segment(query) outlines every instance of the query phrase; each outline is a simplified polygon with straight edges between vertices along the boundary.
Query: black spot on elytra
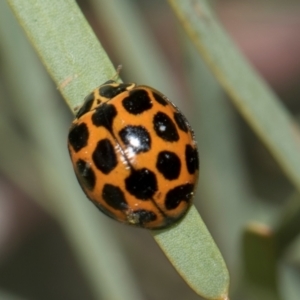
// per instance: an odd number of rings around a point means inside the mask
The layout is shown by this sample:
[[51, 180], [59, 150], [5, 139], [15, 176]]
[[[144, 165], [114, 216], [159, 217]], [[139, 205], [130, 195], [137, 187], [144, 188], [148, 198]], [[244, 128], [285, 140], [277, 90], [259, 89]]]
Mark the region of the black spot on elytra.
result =
[[162, 151], [158, 154], [156, 166], [160, 173], [162, 173], [165, 178], [169, 180], [172, 180], [177, 179], [180, 173], [181, 167], [181, 162], [179, 158], [175, 153], [168, 151]]
[[68, 137], [69, 144], [71, 145], [75, 152], [77, 152], [87, 145], [89, 136], [89, 132], [86, 124], [84, 123], [80, 123], [82, 124], [77, 124], [71, 127]]
[[182, 131], [187, 132], [188, 132], [189, 128], [187, 124], [187, 121], [185, 117], [179, 112], [175, 112], [174, 114], [174, 118], [177, 125]]
[[128, 204], [127, 203], [123, 192], [119, 187], [109, 184], [105, 184], [102, 191], [102, 197], [107, 204], [113, 208], [122, 211], [128, 208]]
[[76, 163], [76, 167], [78, 176], [80, 180], [84, 185], [87, 189], [92, 190], [94, 189], [96, 182], [96, 177], [94, 172], [90, 164], [81, 159], [79, 159]]
[[131, 194], [137, 198], [143, 200], [149, 200], [154, 195], [157, 190], [157, 182], [155, 174], [151, 171], [145, 168], [138, 170], [133, 170], [130, 175], [130, 176], [125, 179], [125, 182], [126, 190]]
[[114, 97], [123, 92], [126, 91], [127, 87], [131, 85], [132, 84], [119, 84], [116, 86], [109, 85], [115, 81], [107, 81], [104, 85], [100, 86], [99, 90], [99, 94], [103, 97], [110, 99], [114, 98]]
[[157, 135], [164, 140], [170, 142], [174, 142], [179, 140], [179, 136], [175, 125], [171, 118], [163, 112], [159, 112], [155, 114], [153, 121], [154, 129]]
[[84, 102], [80, 109], [79, 110], [76, 115], [76, 118], [79, 118], [86, 113], [89, 112], [92, 106], [94, 99], [94, 92], [91, 93], [86, 97]]
[[103, 104], [96, 108], [96, 109], [93, 115], [92, 116], [92, 121], [94, 125], [98, 127], [103, 126], [111, 132], [112, 130], [113, 121], [117, 114], [116, 108], [112, 105], [105, 103], [103, 103]]
[[168, 105], [168, 102], [160, 95], [155, 92], [153, 92], [153, 95], [156, 101], [162, 105], [164, 106]]
[[142, 226], [147, 223], [154, 221], [157, 219], [157, 215], [151, 211], [140, 209], [141, 210], [137, 210], [130, 213], [130, 219], [133, 219], [136, 223], [133, 225]]
[[104, 139], [99, 141], [92, 155], [93, 161], [98, 169], [103, 173], [105, 174], [109, 174], [116, 166], [118, 162], [114, 147], [109, 139]]
[[124, 108], [131, 114], [137, 115], [142, 113], [152, 108], [152, 103], [147, 92], [145, 90], [141, 89], [137, 89], [130, 91], [129, 96], [123, 99], [122, 103]]
[[186, 163], [188, 171], [190, 174], [194, 174], [197, 169], [198, 171], [199, 167], [199, 163], [198, 152], [196, 148], [194, 148], [190, 145], [186, 145], [185, 154]]
[[135, 153], [146, 152], [150, 149], [151, 145], [151, 140], [150, 135], [146, 129], [142, 126], [125, 126], [119, 133], [119, 135], [121, 139], [126, 146], [131, 148]]
[[190, 202], [192, 198], [193, 194], [194, 186], [193, 184], [185, 184], [176, 187], [170, 190], [167, 194], [165, 200], [165, 206], [167, 210], [171, 210], [177, 208], [182, 201]]

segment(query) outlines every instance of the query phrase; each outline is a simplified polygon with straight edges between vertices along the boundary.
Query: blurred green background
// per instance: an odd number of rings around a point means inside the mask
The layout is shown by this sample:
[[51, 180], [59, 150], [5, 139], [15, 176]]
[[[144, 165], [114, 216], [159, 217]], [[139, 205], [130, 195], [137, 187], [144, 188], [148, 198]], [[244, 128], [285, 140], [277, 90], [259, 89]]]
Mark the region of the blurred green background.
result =
[[[68, 129], [73, 117], [4, 1], [0, 5], [0, 245], [0, 299], [109, 299], [165, 299], [199, 299], [176, 272], [147, 231], [131, 228], [117, 223], [100, 214], [87, 200], [77, 184], [69, 159], [66, 145]], [[265, 253], [268, 259], [270, 244], [264, 249], [250, 249], [250, 257], [244, 246], [251, 245], [251, 238], [243, 236], [245, 228], [268, 235], [295, 190], [264, 146], [236, 111], [222, 89], [214, 79], [180, 26], [169, 5], [163, 1], [130, 0], [122, 1], [81, 0], [77, 2], [114, 64], [123, 66], [121, 76], [124, 81], [153, 86], [168, 96], [188, 117], [195, 131], [199, 145], [201, 163], [199, 184], [195, 204], [224, 256], [231, 276], [231, 299], [277, 299], [296, 300], [299, 296], [299, 241], [295, 238], [274, 270], [260, 263], [257, 270], [252, 253]], [[275, 92], [297, 121], [300, 115], [300, 5], [299, 1], [246, 1], [212, 1], [213, 7], [221, 22], [240, 49]], [[103, 252], [97, 253], [101, 270], [93, 274], [93, 261], [89, 261], [89, 248], [81, 238], [80, 226], [71, 229], [69, 218], [76, 217], [76, 208], [70, 208], [70, 216], [66, 216], [66, 226], [58, 221], [57, 208], [64, 205], [64, 198], [73, 195], [82, 201], [84, 213], [99, 219], [99, 236], [90, 238], [103, 245]], [[271, 282], [260, 287], [260, 278], [253, 279], [253, 274], [260, 274]], [[79, 245], [86, 251], [85, 255], [73, 249]], [[64, 194], [64, 188], [73, 192]], [[53, 160], [57, 163], [49, 169]]]

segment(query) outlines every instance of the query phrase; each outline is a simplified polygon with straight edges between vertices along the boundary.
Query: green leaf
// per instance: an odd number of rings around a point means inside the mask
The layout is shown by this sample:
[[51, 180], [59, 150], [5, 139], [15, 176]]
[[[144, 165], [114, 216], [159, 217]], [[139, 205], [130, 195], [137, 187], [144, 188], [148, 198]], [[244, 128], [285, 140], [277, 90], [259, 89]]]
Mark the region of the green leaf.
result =
[[[63, 233], [72, 248], [72, 254], [76, 257], [78, 266], [85, 277], [84, 284], [88, 284], [90, 291], [95, 299], [142, 299], [142, 293], [138, 292], [141, 286], [136, 283], [128, 262], [128, 257], [122, 248], [122, 241], [116, 237], [119, 233], [108, 218], [100, 216], [98, 211], [84, 196], [72, 171], [66, 144], [66, 139], [70, 121], [69, 116], [62, 107], [57, 105], [58, 94], [40, 62], [30, 46], [5, 1], [0, 1], [0, 16], [1, 70], [3, 74], [5, 89], [1, 104], [0, 139], [6, 140], [0, 149], [1, 162], [0, 170], [27, 194], [34, 200], [48, 210], [62, 227]], [[32, 18], [39, 14], [38, 8], [26, 9]], [[42, 1], [46, 5], [53, 5], [53, 1]], [[14, 125], [17, 119], [21, 131]], [[39, 28], [44, 32], [48, 26]], [[54, 34], [53, 39], [62, 39]], [[75, 1], [69, 4], [76, 7]], [[49, 252], [54, 250], [49, 246]], [[56, 14], [60, 14], [58, 7]], [[65, 293], [65, 289], [58, 291]], [[9, 112], [5, 114], [4, 108]]]
[[275, 158], [283, 170], [300, 192], [300, 157], [299, 153], [300, 145], [300, 133], [295, 121], [291, 117], [277, 97], [247, 62], [226, 33], [209, 7], [208, 1], [202, 0], [189, 0], [185, 1], [175, 0], [169, 0], [170, 3], [181, 23], [190, 37], [206, 63], [217, 79], [229, 95], [233, 103]]
[[276, 251], [276, 243], [274, 238], [274, 234], [271, 228], [263, 224], [253, 223], [247, 226], [243, 235], [242, 244], [242, 250], [244, 266], [245, 279], [243, 283], [244, 287], [244, 292], [248, 296], [243, 296], [249, 299], [281, 300], [279, 289], [278, 280], [279, 275], [278, 271]]
[[152, 231], [152, 234], [173, 265], [190, 286], [200, 295], [206, 299], [228, 299], [229, 275], [226, 266], [218, 249], [194, 206], [189, 211], [183, 220], [173, 227], [169, 229], [157, 231]]
[[32, 44], [38, 53], [42, 61], [72, 110], [82, 103], [84, 97], [101, 83], [112, 77], [115, 73], [114, 69], [106, 53], [102, 47], [76, 4], [71, 0], [60, 1], [60, 0], [47, 1], [25, 0], [7, 0], [13, 10], [19, 22], [25, 31]]
[[[82, 103], [84, 96], [101, 83], [113, 76], [114, 70], [108, 57], [73, 1], [67, 0], [40, 1], [32, 0], [25, 1], [17, 0], [8, 0], [20, 23], [50, 74], [70, 106], [73, 110]], [[227, 299], [227, 294], [229, 282], [229, 276], [224, 262], [219, 251], [194, 207], [193, 206], [181, 223], [172, 228], [153, 233], [156, 239], [178, 271], [195, 291], [207, 299]]]
[[286, 249], [289, 247], [292, 242], [294, 242], [299, 235], [300, 231], [300, 197], [299, 193], [295, 193], [288, 199], [284, 208], [282, 209], [280, 217], [278, 221], [274, 230], [274, 233], [276, 244], [277, 255], [280, 256], [284, 254]]

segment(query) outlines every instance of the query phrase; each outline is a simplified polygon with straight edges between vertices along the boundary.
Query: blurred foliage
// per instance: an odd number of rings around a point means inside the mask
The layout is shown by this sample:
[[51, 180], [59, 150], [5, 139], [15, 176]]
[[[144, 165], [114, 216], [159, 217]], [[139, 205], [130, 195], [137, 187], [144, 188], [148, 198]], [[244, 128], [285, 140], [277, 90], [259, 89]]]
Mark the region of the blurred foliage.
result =
[[[115, 74], [113, 65], [123, 64], [122, 77], [138, 83], [154, 86], [172, 99], [190, 119], [196, 133], [200, 148], [201, 164], [200, 182], [195, 203], [224, 257], [231, 276], [230, 299], [274, 299], [297, 300], [299, 293], [299, 246], [298, 242], [300, 203], [298, 193], [300, 186], [299, 130], [291, 115], [300, 112], [295, 104], [288, 106], [274, 94], [238, 51], [204, 0], [170, 1], [180, 21], [180, 26], [169, 6], [160, 1], [79, 1], [80, 11], [72, 1], [53, 1], [47, 10], [47, 2], [8, 0], [21, 24], [59, 90], [73, 111], [88, 92]], [[120, 225], [99, 214], [81, 192], [73, 175], [66, 148], [66, 138], [71, 117], [49, 77], [20, 30], [6, 4], [2, 2], [0, 6], [0, 133], [2, 144], [0, 148], [0, 168], [4, 183], [23, 195], [20, 200], [13, 200], [14, 210], [25, 216], [17, 220], [14, 214], [0, 215], [4, 231], [9, 217], [22, 224], [22, 218], [31, 224], [24, 232], [19, 244], [5, 242], [5, 234], [0, 236], [5, 246], [0, 247], [0, 287], [5, 299], [199, 299], [170, 266], [147, 232]], [[198, 294], [204, 295], [206, 299], [224, 299], [228, 283], [227, 271], [220, 254], [196, 211], [194, 207], [179, 226], [160, 232], [152, 233], [177, 270]], [[255, 7], [272, 14], [275, 2], [258, 1]], [[277, 8], [290, 9], [296, 11], [297, 1], [276, 1]], [[213, 1], [213, 8], [226, 7], [225, 1]], [[186, 29], [195, 47], [182, 31], [181, 26]], [[27, 203], [34, 199], [38, 206], [34, 208]], [[82, 10], [95, 32], [82, 17]], [[293, 98], [297, 99], [300, 91], [296, 89]], [[97, 41], [96, 35], [104, 46], [105, 52]], [[32, 218], [28, 210], [40, 217]], [[4, 212], [7, 206], [2, 205], [0, 210]], [[3, 188], [1, 196], [7, 197]], [[201, 59], [195, 48], [202, 54]]]

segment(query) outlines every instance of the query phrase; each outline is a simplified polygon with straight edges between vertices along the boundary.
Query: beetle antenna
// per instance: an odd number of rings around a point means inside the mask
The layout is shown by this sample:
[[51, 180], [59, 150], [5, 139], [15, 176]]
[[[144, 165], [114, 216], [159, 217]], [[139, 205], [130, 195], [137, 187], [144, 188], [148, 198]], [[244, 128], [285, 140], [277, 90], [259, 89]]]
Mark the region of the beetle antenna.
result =
[[119, 76], [122, 69], [122, 65], [121, 64], [119, 65], [118, 66], [116, 70], [116, 72], [111, 79], [111, 80], [116, 81], [116, 80]]

